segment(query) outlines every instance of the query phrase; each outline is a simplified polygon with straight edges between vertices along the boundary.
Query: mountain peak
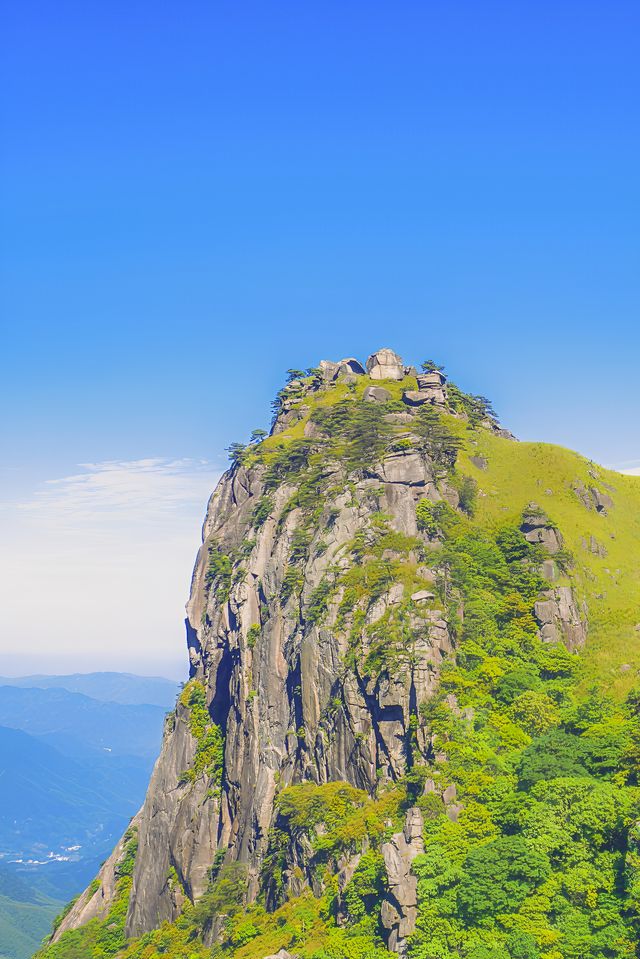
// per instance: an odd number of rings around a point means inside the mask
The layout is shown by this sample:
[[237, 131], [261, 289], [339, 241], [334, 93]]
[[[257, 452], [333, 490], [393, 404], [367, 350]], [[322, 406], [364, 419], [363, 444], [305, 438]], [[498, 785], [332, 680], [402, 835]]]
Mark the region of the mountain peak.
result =
[[[630, 905], [618, 889], [619, 857], [631, 841], [615, 811], [596, 841], [577, 811], [594, 788], [603, 789], [608, 810], [631, 809], [636, 779], [634, 698], [624, 699], [640, 661], [634, 626], [640, 619], [639, 487], [630, 477], [615, 477], [571, 452], [543, 444], [515, 443], [498, 424], [487, 399], [464, 393], [430, 360], [419, 374], [387, 347], [371, 355], [364, 367], [353, 357], [290, 373], [276, 399], [272, 432], [255, 431], [249, 444], [231, 447], [232, 463], [210, 499], [186, 613], [191, 678], [177, 701], [143, 809], [98, 878], [56, 930], [54, 949], [97, 928], [85, 919], [99, 915], [130, 947], [122, 956], [155, 956], [168, 921], [178, 950], [238, 959], [262, 959], [282, 948], [303, 956], [426, 956], [425, 945], [444, 956], [454, 940], [469, 957], [480, 941], [498, 957], [539, 956], [545, 943], [561, 942], [576, 955], [571, 935], [593, 915], [565, 879], [578, 863], [591, 862], [607, 891], [599, 924], [615, 913], [615, 936], [628, 948], [637, 938]], [[609, 671], [606, 695], [584, 692], [603, 668]], [[532, 909], [542, 909], [541, 934], [528, 921]], [[613, 740], [602, 723], [612, 716]]]

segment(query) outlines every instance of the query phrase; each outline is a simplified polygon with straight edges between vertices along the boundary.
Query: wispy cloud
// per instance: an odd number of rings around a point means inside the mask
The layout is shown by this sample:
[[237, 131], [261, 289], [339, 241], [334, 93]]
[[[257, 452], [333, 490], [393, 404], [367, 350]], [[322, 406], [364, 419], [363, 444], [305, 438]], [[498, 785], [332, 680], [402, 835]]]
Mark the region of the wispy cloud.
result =
[[110, 461], [80, 464], [82, 471], [65, 477], [47, 480], [28, 500], [15, 504], [17, 509], [47, 523], [72, 527], [123, 520], [126, 516], [138, 522], [155, 521], [172, 513], [190, 511], [195, 507], [202, 508], [221, 472], [211, 462], [186, 458], [176, 459], [149, 458], [130, 461]]
[[207, 501], [221, 472], [214, 463], [192, 459], [149, 458], [84, 464], [68, 476], [43, 481], [33, 492], [17, 501], [3, 503], [0, 543], [0, 664], [20, 672], [56, 667], [22, 663], [26, 654], [50, 664], [52, 656], [67, 657], [65, 668], [133, 668], [152, 672], [162, 670], [162, 662], [185, 662], [183, 612]]
[[631, 475], [640, 475], [640, 459], [633, 459], [613, 464], [610, 468], [624, 474]]

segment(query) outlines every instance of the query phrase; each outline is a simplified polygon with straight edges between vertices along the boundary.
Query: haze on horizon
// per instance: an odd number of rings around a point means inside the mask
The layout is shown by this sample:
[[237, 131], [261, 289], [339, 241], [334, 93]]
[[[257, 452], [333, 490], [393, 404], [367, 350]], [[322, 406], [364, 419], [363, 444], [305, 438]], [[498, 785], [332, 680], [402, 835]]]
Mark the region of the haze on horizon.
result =
[[0, 355], [0, 674], [109, 668], [183, 676], [186, 669], [183, 612], [207, 499], [226, 462], [225, 447], [269, 422], [269, 405], [287, 370], [390, 346], [413, 364], [431, 356], [464, 388], [491, 397], [503, 422], [521, 438], [561, 443], [614, 468], [640, 471], [638, 414], [640, 146], [638, 51], [639, 7], [543, 3], [371, 4], [206, 5], [153, 5], [145, 1], [132, 7], [28, 2], [5, 11], [0, 51], [2, 154], [0, 158], [0, 200], [4, 227], [0, 285], [3, 333]]

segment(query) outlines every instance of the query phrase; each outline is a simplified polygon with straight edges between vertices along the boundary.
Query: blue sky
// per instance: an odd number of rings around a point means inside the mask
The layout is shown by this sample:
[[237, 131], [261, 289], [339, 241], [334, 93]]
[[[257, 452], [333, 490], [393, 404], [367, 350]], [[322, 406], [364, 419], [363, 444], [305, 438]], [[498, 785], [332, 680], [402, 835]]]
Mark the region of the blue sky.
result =
[[[182, 644], [180, 619], [207, 486], [224, 462], [224, 447], [268, 422], [268, 405], [287, 368], [391, 346], [412, 362], [435, 357], [464, 389], [489, 395], [507, 425], [520, 436], [563, 443], [612, 466], [640, 462], [638, 415], [640, 162], [638, 4], [630, 2], [375, 2], [60, 2], [5, 3], [0, 43], [0, 209], [2, 224], [0, 397], [4, 555], [14, 578], [0, 641], [12, 650], [16, 633], [70, 657], [98, 630], [89, 653], [131, 648], [131, 607], [141, 608], [134, 630], [143, 652], [161, 632], [165, 657]], [[71, 537], [67, 551], [89, 569], [82, 629], [68, 624], [72, 585], [59, 552], [61, 522]], [[163, 556], [161, 598], [151, 575], [127, 601], [115, 594], [123, 551], [134, 566], [152, 554]], [[57, 567], [61, 579], [39, 605], [29, 575], [36, 556]], [[101, 633], [90, 611], [107, 590], [111, 611]], [[146, 481], [154, 519], [139, 520], [139, 494]], [[110, 526], [111, 547], [97, 536], [92, 509]], [[106, 573], [90, 566], [98, 542], [100, 556], [115, 552]], [[172, 528], [177, 539], [163, 551], [162, 530]], [[158, 611], [153, 627], [143, 625], [150, 605]]]

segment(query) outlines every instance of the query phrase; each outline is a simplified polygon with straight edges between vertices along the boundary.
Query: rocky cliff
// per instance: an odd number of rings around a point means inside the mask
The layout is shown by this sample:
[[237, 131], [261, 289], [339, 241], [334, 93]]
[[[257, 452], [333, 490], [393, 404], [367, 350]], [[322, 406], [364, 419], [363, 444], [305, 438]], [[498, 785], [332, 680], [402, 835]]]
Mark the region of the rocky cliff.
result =
[[[480, 840], [496, 839], [502, 825], [483, 812], [482, 775], [497, 778], [509, 750], [518, 752], [559, 725], [570, 694], [559, 693], [607, 602], [601, 588], [603, 554], [589, 550], [576, 559], [574, 544], [617, 534], [599, 527], [617, 512], [616, 497], [599, 470], [575, 457], [560, 478], [539, 462], [519, 477], [523, 446], [500, 427], [486, 399], [464, 394], [432, 363], [420, 375], [388, 348], [371, 355], [364, 366], [352, 358], [296, 373], [277, 397], [271, 435], [257, 430], [249, 445], [232, 447], [233, 462], [209, 501], [186, 614], [191, 676], [170, 718], [143, 808], [100, 875], [58, 925], [48, 952], [54, 959], [101, 923], [112, 929], [113, 951], [148, 957], [167, 952], [135, 952], [160, 927], [169, 938], [222, 955], [261, 957], [285, 947], [308, 956], [446, 955], [421, 949], [419, 864], [427, 859], [425, 821], [453, 831], [471, 815]], [[270, 916], [287, 916], [292, 903], [307, 903], [309, 930], [279, 936]], [[487, 718], [488, 698], [499, 697], [501, 677], [514, 673], [515, 695], [505, 693], [504, 718]], [[475, 777], [457, 766], [476, 729], [475, 751], [482, 759]], [[509, 951], [514, 932], [507, 924], [496, 940], [506, 955], [538, 955]], [[622, 630], [640, 615], [631, 601]], [[616, 579], [637, 583], [637, 575], [618, 569]], [[554, 694], [542, 690], [546, 681], [556, 682]], [[537, 949], [535, 933], [523, 931]]]

